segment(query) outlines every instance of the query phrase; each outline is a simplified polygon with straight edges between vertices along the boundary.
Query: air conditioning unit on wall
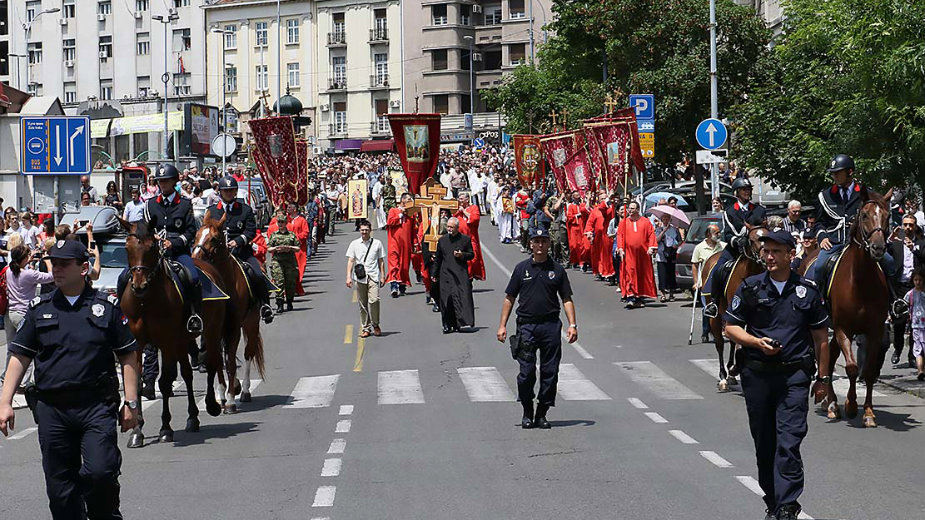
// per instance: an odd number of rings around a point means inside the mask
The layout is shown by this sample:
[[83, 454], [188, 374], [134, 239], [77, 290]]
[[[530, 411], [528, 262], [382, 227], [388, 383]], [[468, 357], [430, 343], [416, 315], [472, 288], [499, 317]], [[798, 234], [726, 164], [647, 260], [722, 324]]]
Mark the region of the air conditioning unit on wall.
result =
[[104, 14], [98, 14], [97, 18], [99, 22], [105, 22], [106, 18], [106, 15]]
[[481, 62], [483, 59], [482, 53], [476, 53], [473, 53], [472, 58], [473, 62]]
[[320, 108], [322, 112], [326, 112], [330, 110], [330, 105], [328, 104], [322, 104], [320, 107]]
[[401, 104], [401, 101], [399, 100], [393, 100], [389, 102], [390, 107], [393, 108], [400, 108]]
[[483, 9], [481, 5], [473, 5], [472, 8], [472, 12], [476, 14], [481, 13], [482, 13]]

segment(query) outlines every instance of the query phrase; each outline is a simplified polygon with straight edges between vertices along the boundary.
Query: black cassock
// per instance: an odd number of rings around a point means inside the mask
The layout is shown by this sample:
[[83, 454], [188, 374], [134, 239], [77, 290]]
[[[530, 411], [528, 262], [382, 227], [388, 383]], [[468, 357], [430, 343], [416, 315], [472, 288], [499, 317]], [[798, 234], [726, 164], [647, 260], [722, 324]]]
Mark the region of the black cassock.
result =
[[[444, 327], [452, 327], [474, 326], [474, 305], [471, 280], [469, 280], [467, 262], [475, 257], [470, 237], [458, 232], [455, 237], [449, 234], [443, 236], [439, 239], [435, 256], [435, 270], [438, 276], [439, 300]], [[453, 253], [458, 250], [462, 252], [461, 258], [456, 258]]]

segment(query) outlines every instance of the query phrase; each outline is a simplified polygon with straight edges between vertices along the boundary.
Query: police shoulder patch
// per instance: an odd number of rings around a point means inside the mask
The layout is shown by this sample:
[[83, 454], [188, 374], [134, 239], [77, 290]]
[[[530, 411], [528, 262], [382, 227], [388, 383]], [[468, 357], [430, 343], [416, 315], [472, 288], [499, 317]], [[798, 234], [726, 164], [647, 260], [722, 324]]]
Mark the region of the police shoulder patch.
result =
[[42, 300], [42, 296], [36, 296], [30, 303], [30, 308], [33, 308], [40, 304]]
[[741, 298], [737, 295], [736, 295], [732, 298], [730, 306], [732, 310], [737, 310], [741, 303]]
[[105, 309], [103, 305], [101, 304], [95, 304], [91, 306], [91, 310], [92, 314], [96, 317], [101, 317], [105, 314]]
[[797, 297], [802, 299], [805, 298], [807, 291], [806, 287], [801, 285], [799, 285], [795, 287], [795, 292], [797, 296]]
[[119, 300], [114, 294], [110, 294], [106, 298], [108, 302], [115, 306], [118, 306], [119, 302]]

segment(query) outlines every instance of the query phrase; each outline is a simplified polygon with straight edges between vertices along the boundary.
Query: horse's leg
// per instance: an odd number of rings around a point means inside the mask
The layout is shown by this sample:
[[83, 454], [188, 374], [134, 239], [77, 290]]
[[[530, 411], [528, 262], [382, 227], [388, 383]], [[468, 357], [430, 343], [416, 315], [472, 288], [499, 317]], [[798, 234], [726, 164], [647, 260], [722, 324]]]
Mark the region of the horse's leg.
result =
[[189, 356], [180, 356], [179, 360], [180, 366], [180, 374], [183, 379], [186, 386], [188, 401], [188, 418], [185, 430], [187, 432], [198, 432], [200, 428], [199, 411], [193, 389], [193, 374]]
[[[173, 442], [173, 431], [170, 426], [171, 415], [169, 409], [169, 396], [171, 395], [172, 385], [177, 375], [177, 361], [174, 359], [169, 359], [168, 360], [166, 355], [163, 364], [161, 376], [159, 380], [159, 385], [162, 395], [163, 404], [161, 429], [159, 433], [159, 438], [160, 442]], [[182, 357], [186, 353], [181, 353]]]
[[[138, 421], [136, 426], [132, 430], [127, 444], [127, 448], [138, 448], [143, 446], [144, 442], [144, 437], [142, 430], [144, 422], [142, 408], [140, 405], [138, 408]], [[137, 395], [141, 396], [142, 378], [142, 374], [139, 372], [137, 381], [138, 391]], [[139, 367], [141, 364], [141, 353], [139, 350], [136, 354]], [[130, 384], [130, 382], [123, 381], [123, 384]], [[139, 403], [141, 401], [139, 397]]]
[[[834, 391], [834, 383], [829, 385], [827, 399], [821, 404], [827, 407], [827, 418], [831, 420], [840, 420], [842, 416], [837, 400], [837, 396]], [[828, 343], [829, 355], [829, 374], [834, 377], [834, 371], [838, 357], [841, 351], [841, 347], [833, 336]]]
[[730, 338], [729, 342], [730, 350], [729, 348], [727, 367], [729, 375], [727, 378], [727, 382], [730, 386], [739, 384], [736, 376], [740, 373], [742, 368], [736, 364], [735, 355], [737, 346]]
[[236, 355], [236, 347], [228, 350], [225, 354], [225, 371], [227, 375], [226, 380], [226, 385], [222, 385], [223, 397], [222, 396], [223, 413], [230, 414], [236, 413], [237, 409], [235, 401], [235, 389], [237, 364]]
[[877, 427], [876, 418], [873, 409], [872, 398], [873, 386], [879, 377], [882, 364], [887, 350], [884, 346], [883, 341], [883, 324], [875, 324], [868, 330], [867, 343], [866, 361], [863, 367], [863, 375], [866, 386], [866, 395], [864, 405], [864, 414], [862, 420], [865, 427]]
[[211, 344], [207, 344], [206, 356], [207, 376], [207, 389], [205, 399], [206, 410], [209, 415], [214, 417], [221, 414], [221, 407], [216, 400], [215, 393], [215, 382], [216, 374], [221, 372], [221, 349], [220, 341], [217, 347]]
[[711, 318], [709, 321], [710, 328], [714, 338], [714, 345], [717, 353], [719, 369], [717, 387], [719, 392], [724, 392], [728, 391], [727, 375], [728, 376], [723, 353], [725, 344], [722, 334], [722, 322], [720, 318]]
[[[259, 338], [259, 316], [250, 317], [250, 314], [243, 325], [245, 344], [244, 353], [251, 352], [255, 344]], [[252, 362], [245, 354], [244, 359], [244, 372], [243, 379], [241, 384], [242, 388], [240, 402], [249, 402], [252, 400], [250, 391], [251, 385], [250, 373]]]
[[847, 418], [852, 419], [856, 417], [858, 409], [857, 402], [856, 384], [859, 373], [859, 368], [853, 351], [851, 347], [851, 340], [841, 328], [836, 328], [834, 337], [838, 344], [845, 359], [845, 368], [846, 374], [849, 380], [849, 389], [846, 396], [845, 403], [845, 414]]

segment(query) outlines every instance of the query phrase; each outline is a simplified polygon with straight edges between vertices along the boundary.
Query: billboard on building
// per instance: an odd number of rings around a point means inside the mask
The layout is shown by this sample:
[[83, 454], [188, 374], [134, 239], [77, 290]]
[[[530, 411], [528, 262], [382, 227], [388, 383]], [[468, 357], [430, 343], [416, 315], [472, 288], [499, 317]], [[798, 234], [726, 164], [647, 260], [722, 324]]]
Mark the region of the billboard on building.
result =
[[205, 156], [214, 155], [211, 149], [211, 141], [219, 133], [219, 125], [220, 111], [218, 107], [191, 103], [186, 103], [184, 107], [184, 134], [181, 143], [180, 155], [193, 156]]

